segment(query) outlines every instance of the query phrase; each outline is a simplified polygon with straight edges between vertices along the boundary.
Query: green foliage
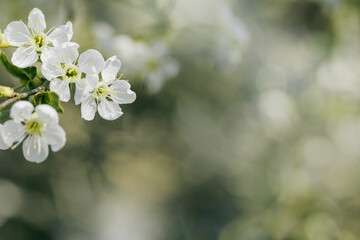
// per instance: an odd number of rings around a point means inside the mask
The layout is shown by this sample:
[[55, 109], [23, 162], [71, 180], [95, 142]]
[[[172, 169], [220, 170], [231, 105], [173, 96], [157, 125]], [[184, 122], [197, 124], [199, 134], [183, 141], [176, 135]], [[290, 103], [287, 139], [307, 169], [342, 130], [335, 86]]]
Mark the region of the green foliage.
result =
[[48, 91], [38, 92], [33, 98], [33, 101], [34, 105], [45, 104], [47, 104], [55, 108], [58, 113], [63, 113], [63, 109], [60, 104], [59, 96], [54, 92]]
[[4, 110], [0, 111], [0, 123], [3, 123], [7, 121], [8, 120], [10, 120], [10, 110]]
[[33, 66], [22, 69], [22, 68], [17, 67], [10, 62], [6, 56], [3, 51], [0, 50], [0, 61], [1, 63], [7, 71], [15, 77], [20, 79], [21, 83], [24, 84], [34, 79], [37, 73], [37, 71], [36, 67]]

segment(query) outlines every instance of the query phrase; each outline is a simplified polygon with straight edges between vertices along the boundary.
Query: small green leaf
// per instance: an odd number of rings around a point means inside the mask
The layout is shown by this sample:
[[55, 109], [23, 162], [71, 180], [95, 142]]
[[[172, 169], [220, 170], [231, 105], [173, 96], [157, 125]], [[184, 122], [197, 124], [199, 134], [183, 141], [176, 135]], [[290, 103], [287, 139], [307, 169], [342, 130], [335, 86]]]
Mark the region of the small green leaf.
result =
[[0, 123], [3, 123], [7, 121], [8, 120], [10, 120], [10, 110], [6, 109], [8, 110], [1, 110], [0, 113]]
[[36, 67], [33, 66], [22, 69], [22, 68], [17, 67], [10, 62], [6, 56], [3, 51], [0, 50], [0, 61], [6, 70], [15, 77], [20, 79], [21, 83], [23, 84], [31, 80], [36, 76], [37, 72], [37, 71]]
[[30, 78], [30, 80], [34, 79], [37, 74], [37, 68], [33, 66], [32, 67], [28, 67], [23, 69], [25, 73], [26, 72]]
[[63, 109], [60, 104], [59, 96], [54, 92], [47, 91], [45, 92], [40, 92], [34, 95], [33, 99], [34, 105], [45, 104], [47, 104], [55, 108], [55, 110], [59, 113], [63, 113]]

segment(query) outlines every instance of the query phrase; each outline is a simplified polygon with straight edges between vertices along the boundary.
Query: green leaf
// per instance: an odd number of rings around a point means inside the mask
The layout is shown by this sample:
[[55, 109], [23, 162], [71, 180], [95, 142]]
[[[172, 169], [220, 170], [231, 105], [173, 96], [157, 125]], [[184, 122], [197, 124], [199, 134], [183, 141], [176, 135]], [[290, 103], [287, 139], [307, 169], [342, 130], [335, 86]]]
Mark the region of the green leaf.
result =
[[6, 56], [3, 51], [0, 50], [0, 61], [1, 63], [8, 72], [15, 77], [20, 79], [21, 83], [23, 84], [34, 79], [37, 73], [37, 71], [36, 67], [33, 66], [22, 69], [22, 68], [17, 67], [10, 62]]
[[0, 123], [3, 123], [7, 121], [8, 120], [10, 120], [10, 110], [6, 109], [8, 110], [1, 110], [0, 113]]
[[59, 113], [63, 113], [63, 109], [60, 104], [59, 96], [54, 92], [48, 91], [44, 92], [40, 92], [34, 95], [33, 99], [34, 105], [45, 104], [47, 104], [55, 108], [55, 110]]
[[37, 68], [33, 66], [25, 68], [22, 70], [27, 73], [30, 78], [30, 80], [34, 79], [37, 74]]

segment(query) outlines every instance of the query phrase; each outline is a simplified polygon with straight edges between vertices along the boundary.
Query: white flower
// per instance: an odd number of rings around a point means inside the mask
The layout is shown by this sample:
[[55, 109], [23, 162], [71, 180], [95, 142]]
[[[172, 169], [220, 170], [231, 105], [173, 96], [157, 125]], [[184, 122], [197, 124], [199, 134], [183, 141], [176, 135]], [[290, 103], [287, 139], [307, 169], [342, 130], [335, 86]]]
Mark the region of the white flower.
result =
[[97, 78], [97, 82], [96, 86], [92, 87], [89, 84], [85, 89], [82, 96], [82, 101], [81, 110], [82, 118], [89, 121], [93, 119], [97, 110], [98, 110], [101, 117], [107, 120], [114, 120], [120, 117], [123, 113], [118, 104], [126, 104], [134, 102], [136, 98], [136, 94], [130, 89], [130, 85], [127, 81], [123, 80], [119, 80], [116, 78], [121, 66], [120, 62], [115, 55], [106, 61], [105, 66], [101, 73], [102, 79]]
[[114, 48], [119, 54], [122, 60], [129, 69], [133, 71], [143, 71], [143, 75], [149, 92], [153, 94], [159, 92], [163, 88], [165, 81], [178, 75], [180, 68], [178, 61], [170, 57], [168, 45], [162, 41], [158, 41], [150, 46], [141, 41], [135, 41], [130, 37], [126, 35], [120, 35], [115, 38], [114, 43]]
[[118, 35], [113, 41], [113, 47], [115, 51], [119, 54], [121, 61], [125, 64], [126, 68], [132, 71], [138, 71], [143, 70], [145, 66], [147, 61], [151, 58], [152, 52], [150, 46], [143, 42], [133, 40], [130, 36], [126, 35]]
[[54, 108], [48, 105], [44, 104], [36, 106], [35, 111], [33, 105], [27, 101], [17, 101], [12, 107], [10, 111], [10, 115], [12, 119], [5, 122], [2, 128], [2, 139], [7, 146], [13, 146], [12, 149], [16, 148], [24, 139], [23, 146], [23, 153], [27, 161], [40, 163], [46, 159], [48, 155], [48, 145], [51, 146], [52, 151], [57, 152], [65, 145], [66, 140], [66, 136], [64, 131], [58, 124], [59, 121], [57, 112]]
[[7, 41], [12, 46], [19, 47], [14, 53], [11, 59], [14, 65], [23, 68], [30, 66], [36, 62], [40, 55], [42, 62], [46, 59], [48, 50], [54, 46], [56, 47], [65, 42], [69, 42], [73, 35], [72, 24], [69, 20], [66, 24], [56, 28], [52, 28], [46, 33], [44, 33], [46, 26], [45, 18], [41, 10], [34, 8], [30, 13], [28, 19], [28, 27], [21, 21], [14, 21], [8, 24], [8, 25], [4, 31]]
[[180, 68], [178, 61], [170, 57], [168, 45], [164, 42], [158, 41], [151, 46], [152, 52], [151, 58], [149, 58], [147, 62], [145, 67], [146, 71], [145, 76], [145, 82], [150, 93], [155, 94], [159, 92], [163, 87], [166, 81], [177, 76], [179, 72]]
[[[78, 51], [79, 45], [72, 42], [62, 44], [60, 47], [51, 49], [49, 58], [42, 64], [42, 72], [45, 78], [50, 81], [50, 89], [58, 94], [61, 101], [69, 102], [70, 96], [70, 89], [69, 84], [74, 82], [76, 86], [75, 97], [76, 106], [81, 103], [82, 92], [88, 84], [91, 88], [95, 87], [98, 81], [98, 75], [104, 67], [105, 63], [103, 56], [98, 51], [91, 49], [86, 51], [79, 56]], [[83, 73], [86, 73], [86, 78], [83, 78]]]

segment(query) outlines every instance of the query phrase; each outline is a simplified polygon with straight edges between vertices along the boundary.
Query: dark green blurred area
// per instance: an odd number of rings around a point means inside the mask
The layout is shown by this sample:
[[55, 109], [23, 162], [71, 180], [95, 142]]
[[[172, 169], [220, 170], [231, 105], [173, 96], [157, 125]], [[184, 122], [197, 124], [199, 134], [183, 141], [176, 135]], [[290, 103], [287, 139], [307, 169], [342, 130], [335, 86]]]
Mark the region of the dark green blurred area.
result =
[[[180, 72], [175, 78], [167, 80], [160, 92], [151, 95], [147, 90], [143, 74], [130, 70], [123, 60], [124, 77], [129, 80], [138, 97], [134, 104], [123, 106], [124, 115], [116, 121], [105, 121], [98, 116], [90, 123], [81, 119], [80, 108], [72, 101], [63, 104], [64, 112], [59, 121], [67, 133], [66, 147], [57, 153], [52, 153], [44, 163], [34, 164], [24, 160], [21, 148], [0, 152], [0, 239], [109, 240], [281, 240], [357, 240], [360, 235], [360, 119], [360, 3], [354, 0], [240, 0], [236, 1], [214, 0], [80, 0], [69, 1], [19, 0], [0, 0], [0, 27], [2, 31], [10, 21], [22, 19], [26, 21], [28, 14], [33, 7], [39, 7], [44, 13], [49, 27], [63, 24], [70, 19], [74, 25], [74, 41], [81, 45], [80, 52], [92, 47], [103, 53], [105, 58], [118, 54], [97, 39], [103, 32], [93, 31], [97, 22], [105, 22], [113, 28], [114, 35], [126, 34], [139, 41], [150, 43], [160, 40], [168, 43], [171, 57], [179, 62]], [[225, 3], [237, 20], [219, 24], [218, 12]], [[17, 82], [0, 67], [0, 85], [17, 86]], [[248, 35], [240, 47], [237, 41], [237, 26], [241, 26]]]

